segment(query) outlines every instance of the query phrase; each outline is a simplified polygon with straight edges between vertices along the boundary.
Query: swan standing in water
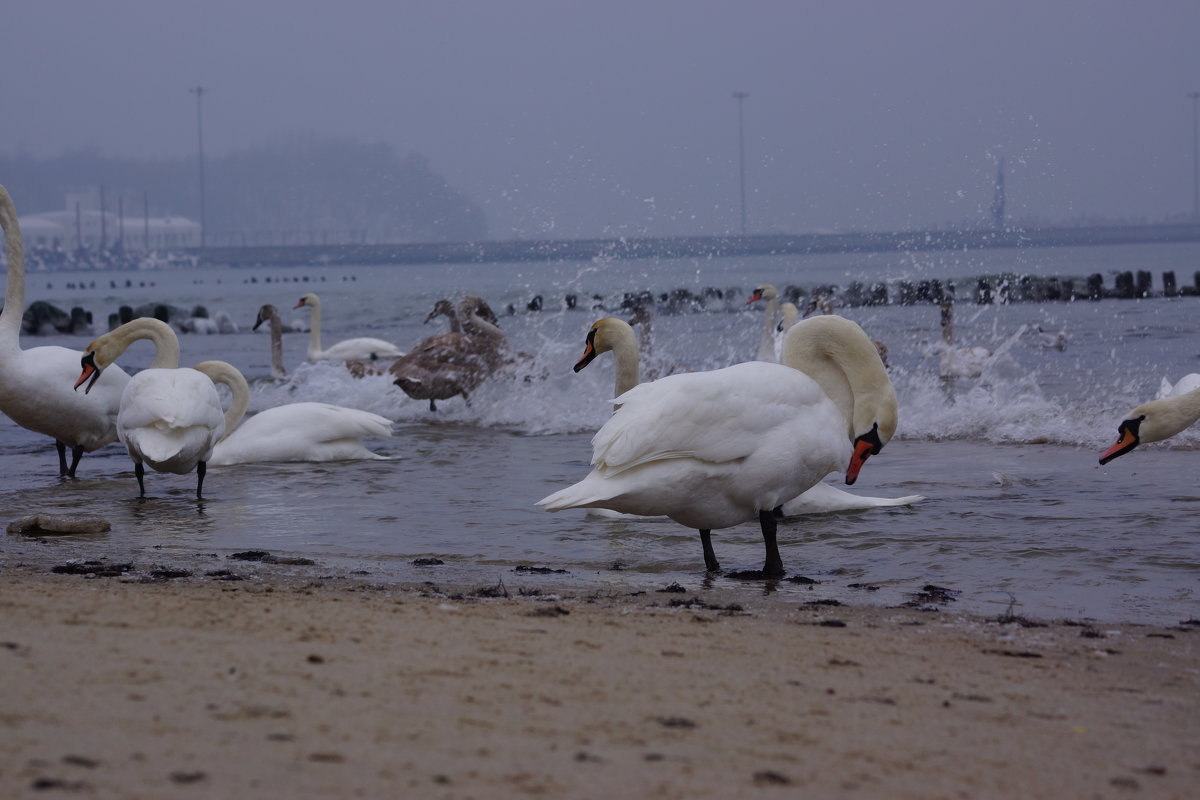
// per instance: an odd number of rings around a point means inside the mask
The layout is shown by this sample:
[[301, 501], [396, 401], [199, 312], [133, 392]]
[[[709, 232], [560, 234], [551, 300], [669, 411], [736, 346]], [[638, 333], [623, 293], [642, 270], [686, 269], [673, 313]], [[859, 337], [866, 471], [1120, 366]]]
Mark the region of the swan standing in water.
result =
[[[1129, 452], [1141, 444], [1161, 441], [1176, 435], [1200, 420], [1200, 375], [1197, 379], [1195, 388], [1170, 394], [1135, 407], [1118, 426], [1118, 440], [1098, 459], [1101, 466]], [[1193, 375], [1189, 375], [1179, 382], [1186, 389]]]
[[459, 396], [469, 402], [469, 394], [504, 363], [507, 337], [495, 323], [495, 315], [481, 298], [469, 295], [460, 300], [455, 313], [446, 300], [439, 301], [425, 321], [429, 322], [441, 313], [451, 318], [452, 331], [428, 337], [417, 345], [406, 355], [393, 362], [388, 369], [396, 384], [412, 399], [429, 400], [431, 411], [436, 411], [436, 401]]
[[765, 300], [764, 320], [756, 357], [758, 361], [775, 363], [779, 361], [776, 349], [776, 317], [779, 307], [779, 295], [777, 290], [773, 285], [765, 284], [754, 289], [746, 304], [751, 304], [761, 300]]
[[376, 338], [364, 337], [343, 340], [326, 350], [321, 347], [321, 307], [319, 297], [313, 293], [308, 293], [302, 296], [294, 308], [309, 307], [311, 323], [307, 357], [310, 362], [325, 360], [362, 360], [371, 361], [383, 359], [393, 359], [404, 355], [403, 351], [393, 344]]
[[250, 399], [249, 386], [240, 371], [225, 362], [209, 361], [197, 365], [194, 369], [207, 375], [212, 382], [226, 385], [231, 391], [231, 404], [225, 415], [226, 430], [206, 463], [211, 466], [272, 462], [326, 462], [356, 460], [378, 460], [386, 458], [367, 449], [361, 441], [367, 437], [391, 437], [392, 423], [385, 417], [365, 411], [317, 402], [300, 402], [269, 408], [242, 421]]
[[158, 472], [185, 474], [195, 469], [197, 473], [197, 498], [201, 498], [206, 466], [216, 444], [226, 431], [226, 421], [215, 386], [206, 375], [193, 369], [179, 368], [179, 343], [173, 328], [153, 318], [138, 318], [93, 341], [80, 361], [82, 369], [74, 388], [87, 383], [86, 393], [90, 393], [105, 370], [135, 341], [148, 338], [155, 346], [155, 358], [150, 368], [140, 371], [130, 379], [123, 392], [117, 419], [117, 434], [135, 463], [135, 473], [143, 498], [145, 463]]
[[[614, 357], [614, 398], [619, 397], [639, 383], [639, 349], [636, 336], [630, 325], [617, 318], [606, 318], [595, 322], [587, 334], [584, 353], [573, 369], [580, 372], [602, 353], [612, 352]], [[908, 505], [924, 500], [924, 496], [915, 495], [892, 498], [854, 495], [822, 480], [782, 505], [783, 517]], [[616, 512], [609, 512], [600, 516], [609, 516]]]
[[758, 518], [766, 551], [763, 575], [780, 576], [784, 572], [776, 541], [777, 517], [782, 504], [804, 492], [833, 471], [845, 470], [847, 484], [854, 484], [867, 457], [879, 452], [895, 432], [897, 413], [896, 395], [872, 342], [857, 324], [833, 315], [800, 322], [790, 330], [784, 343], [783, 364], [751, 362], [711, 371], [676, 375], [634, 387], [615, 399], [620, 407], [593, 438], [593, 471], [584, 479], [537, 502], [548, 510], [597, 507], [644, 516], [663, 515], [700, 531], [706, 570], [721, 568], [711, 545], [711, 531]]
[[[122, 394], [130, 377], [121, 369], [115, 366], [95, 385], [92, 397], [86, 397], [71, 390], [70, 383], [78, 373], [81, 353], [64, 347], [43, 346], [22, 350], [20, 344], [20, 333], [25, 302], [25, 275], [23, 242], [13, 201], [4, 187], [0, 185], [0, 226], [5, 234], [7, 257], [7, 283], [4, 307], [0, 315], [0, 410], [21, 427], [53, 438], [58, 452], [60, 476], [74, 477], [82, 455], [117, 440], [117, 418]], [[73, 453], [69, 465], [66, 458], [67, 447]]]

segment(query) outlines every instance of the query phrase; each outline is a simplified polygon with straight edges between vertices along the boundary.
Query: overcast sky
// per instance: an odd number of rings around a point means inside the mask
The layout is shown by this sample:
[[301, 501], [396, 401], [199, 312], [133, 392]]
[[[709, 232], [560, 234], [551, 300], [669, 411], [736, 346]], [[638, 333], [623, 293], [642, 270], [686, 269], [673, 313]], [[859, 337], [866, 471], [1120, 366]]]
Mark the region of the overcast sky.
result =
[[1195, 0], [817, 1], [527, 0], [396, 2], [277, 0], [103, 0], [7, 0], [0, 21], [0, 151], [47, 156], [95, 145], [106, 154], [174, 156], [196, 152], [196, 103], [188, 87], [204, 85], [204, 149], [213, 156], [299, 132], [385, 142], [429, 157], [433, 168], [484, 206], [493, 238], [726, 233], [739, 231], [737, 89], [750, 95], [744, 102], [748, 229], [752, 233], [942, 226], [987, 215], [998, 156], [1007, 158], [1009, 215], [1064, 221], [1088, 216], [1160, 218], [1192, 209], [1192, 103], [1186, 93], [1200, 89], [1200, 3]]

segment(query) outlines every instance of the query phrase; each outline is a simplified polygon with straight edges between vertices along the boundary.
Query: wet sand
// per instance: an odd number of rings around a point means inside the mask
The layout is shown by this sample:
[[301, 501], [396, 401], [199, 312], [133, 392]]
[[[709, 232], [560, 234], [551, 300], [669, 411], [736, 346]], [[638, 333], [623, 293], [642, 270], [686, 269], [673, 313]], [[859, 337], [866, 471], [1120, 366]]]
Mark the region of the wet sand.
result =
[[0, 568], [0, 664], [4, 690], [0, 719], [0, 797], [240, 798], [412, 797], [433, 798], [578, 797], [730, 798], [743, 797], [1188, 797], [1200, 783], [1200, 622], [1163, 627], [982, 620], [936, 610], [810, 605], [744, 591], [553, 594], [546, 584], [514, 577], [506, 588], [375, 585], [350, 578], [316, 579], [282, 565], [235, 565], [215, 576], [178, 578], [135, 572], [115, 577], [50, 574], [48, 566], [9, 563]]

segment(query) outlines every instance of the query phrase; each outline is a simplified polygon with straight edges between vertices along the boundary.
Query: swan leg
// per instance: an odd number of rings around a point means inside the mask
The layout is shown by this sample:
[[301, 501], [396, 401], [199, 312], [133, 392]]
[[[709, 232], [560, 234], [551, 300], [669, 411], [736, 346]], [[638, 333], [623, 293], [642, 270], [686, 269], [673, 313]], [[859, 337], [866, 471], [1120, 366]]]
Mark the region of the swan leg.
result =
[[197, 464], [197, 474], [198, 478], [197, 485], [197, 493], [196, 495], [198, 499], [202, 499], [202, 487], [206, 471], [206, 462], [200, 460]]
[[76, 470], [84, 451], [83, 445], [77, 445], [72, 448], [72, 458], [71, 463], [66, 473], [68, 477], [74, 478], [76, 474]]
[[699, 529], [702, 545], [706, 570], [711, 572], [720, 570], [720, 566], [714, 551], [711, 540], [711, 529]]
[[144, 476], [145, 472], [143, 463], [139, 461], [135, 461], [135, 475], [139, 485], [141, 498], [145, 496], [144, 481]]
[[776, 536], [777, 530], [777, 520], [773, 511], [761, 510], [759, 514], [759, 520], [762, 531], [766, 552], [766, 558], [762, 572], [766, 576], [772, 577], [781, 576], [785, 574], [778, 548]]
[[59, 459], [60, 470], [59, 475], [61, 477], [68, 475], [68, 466], [66, 462], [65, 449], [65, 444], [61, 441], [56, 440], [55, 444]]

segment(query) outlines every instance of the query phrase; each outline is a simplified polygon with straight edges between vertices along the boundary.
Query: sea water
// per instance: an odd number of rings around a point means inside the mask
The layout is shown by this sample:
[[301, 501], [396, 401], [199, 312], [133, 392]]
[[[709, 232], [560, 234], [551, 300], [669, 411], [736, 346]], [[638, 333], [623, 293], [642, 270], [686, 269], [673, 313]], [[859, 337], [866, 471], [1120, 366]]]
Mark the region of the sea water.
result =
[[[216, 357], [231, 362], [252, 381], [251, 413], [283, 403], [312, 400], [362, 408], [395, 420], [395, 435], [367, 443], [388, 460], [329, 464], [258, 464], [209, 469], [203, 501], [194, 498], [195, 477], [147, 473], [147, 497], [140, 500], [128, 455], [115, 443], [84, 457], [76, 480], [59, 479], [52, 441], [0, 419], [0, 520], [35, 512], [89, 513], [111, 520], [112, 531], [92, 536], [4, 537], [0, 552], [6, 561], [108, 557], [138, 562], [216, 564], [237, 551], [258, 549], [315, 559], [318, 573], [359, 573], [367, 580], [518, 586], [543, 581], [609, 590], [648, 591], [676, 582], [692, 590], [737, 580], [704, 573], [697, 533], [671, 522], [597, 519], [580, 510], [548, 514], [533, 503], [588, 473], [591, 435], [610, 415], [614, 376], [609, 355], [573, 374], [589, 324], [601, 316], [618, 315], [625, 293], [708, 292], [704, 305], [653, 306], [654, 364], [676, 370], [709, 370], [755, 357], [763, 309], [745, 304], [753, 287], [932, 279], [959, 280], [1003, 272], [1079, 277], [1135, 269], [1175, 270], [1183, 285], [1200, 265], [1200, 243], [965, 252], [378, 267], [325, 267], [29, 274], [26, 300], [91, 310], [98, 335], [119, 306], [159, 303], [226, 313], [241, 327], [237, 334], [180, 334], [184, 365]], [[973, 305], [960, 289], [955, 321], [957, 342], [1002, 351], [980, 378], [948, 381], [938, 377], [939, 308], [929, 305], [837, 309], [886, 344], [901, 411], [897, 438], [867, 464], [852, 492], [882, 496], [925, 495], [918, 505], [794, 518], [780, 525], [780, 546], [786, 570], [817, 583], [757, 582], [764, 594], [885, 604], [909, 602], [929, 583], [959, 593], [950, 607], [978, 613], [1165, 623], [1200, 615], [1200, 426], [1099, 467], [1097, 461], [1127, 410], [1156, 395], [1161, 381], [1200, 371], [1200, 297]], [[284, 334], [288, 381], [270, 380], [268, 336], [250, 329], [260, 304], [271, 303], [301, 329], [309, 310], [291, 308], [310, 290], [321, 296], [323, 345], [356, 336], [382, 337], [406, 349], [446, 324], [422, 322], [437, 299], [479, 294], [495, 309], [514, 349], [528, 355], [519, 373], [486, 382], [470, 398], [429, 403], [409, 399], [383, 375], [355, 379], [338, 363], [305, 364], [307, 332]], [[761, 567], [762, 542], [756, 523], [714, 532], [716, 552], [728, 571]], [[23, 336], [24, 348], [53, 343], [81, 350], [91, 335]], [[149, 365], [153, 348], [137, 342], [120, 361], [130, 372]], [[1033, 330], [1066, 335], [1065, 349], [1045, 348]], [[513, 571], [520, 565], [563, 570], [547, 576]], [[421, 557], [441, 559], [441, 566], [414, 566]]]

